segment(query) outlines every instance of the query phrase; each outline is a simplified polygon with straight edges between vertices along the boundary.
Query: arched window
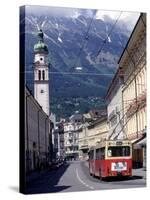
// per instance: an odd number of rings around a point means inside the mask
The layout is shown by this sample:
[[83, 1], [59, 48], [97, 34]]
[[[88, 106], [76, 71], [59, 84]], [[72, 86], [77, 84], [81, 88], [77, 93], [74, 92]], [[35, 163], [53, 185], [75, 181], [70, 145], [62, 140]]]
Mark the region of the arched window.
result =
[[39, 80], [41, 80], [41, 71], [39, 69], [38, 74]]
[[44, 81], [45, 79], [45, 71], [43, 69], [42, 73], [42, 77]]

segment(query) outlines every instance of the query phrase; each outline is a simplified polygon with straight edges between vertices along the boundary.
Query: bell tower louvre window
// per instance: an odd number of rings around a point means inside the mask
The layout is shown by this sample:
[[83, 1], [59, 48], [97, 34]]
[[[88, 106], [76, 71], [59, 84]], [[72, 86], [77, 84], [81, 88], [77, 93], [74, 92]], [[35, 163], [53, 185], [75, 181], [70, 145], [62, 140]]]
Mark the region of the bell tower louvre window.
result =
[[45, 71], [43, 69], [42, 73], [42, 77], [44, 81], [45, 79]]
[[41, 80], [41, 71], [39, 69], [38, 74], [39, 80]]

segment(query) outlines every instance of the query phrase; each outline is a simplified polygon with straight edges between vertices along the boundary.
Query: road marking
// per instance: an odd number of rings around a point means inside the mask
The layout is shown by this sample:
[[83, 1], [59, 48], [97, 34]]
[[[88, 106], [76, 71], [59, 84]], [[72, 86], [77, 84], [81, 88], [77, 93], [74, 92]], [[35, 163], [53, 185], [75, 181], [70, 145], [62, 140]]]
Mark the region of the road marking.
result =
[[76, 169], [76, 175], [78, 180], [85, 186], [93, 190], [95, 188], [91, 186], [90, 186], [81, 179], [78, 173], [77, 167]]

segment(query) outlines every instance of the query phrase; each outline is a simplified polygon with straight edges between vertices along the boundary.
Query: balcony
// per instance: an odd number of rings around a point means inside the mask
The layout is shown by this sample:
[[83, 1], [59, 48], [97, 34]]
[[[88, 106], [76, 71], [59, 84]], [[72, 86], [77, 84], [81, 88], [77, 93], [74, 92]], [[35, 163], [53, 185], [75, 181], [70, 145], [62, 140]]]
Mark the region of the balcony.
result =
[[129, 105], [127, 109], [127, 115], [126, 113], [128, 119], [130, 117], [138, 110], [136, 109], [140, 109], [144, 107], [145, 105], [146, 107], [146, 92], [145, 91], [141, 93], [137, 98], [138, 99], [135, 98]]
[[142, 92], [141, 96], [140, 94], [137, 100], [138, 107], [139, 105], [141, 109], [143, 107], [146, 105], [146, 92]]

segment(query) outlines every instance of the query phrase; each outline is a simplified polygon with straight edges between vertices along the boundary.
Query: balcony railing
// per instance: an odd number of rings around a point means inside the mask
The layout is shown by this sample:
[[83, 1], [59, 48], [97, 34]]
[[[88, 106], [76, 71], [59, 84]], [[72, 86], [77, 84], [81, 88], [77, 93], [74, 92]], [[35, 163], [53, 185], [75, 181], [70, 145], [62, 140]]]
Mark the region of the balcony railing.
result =
[[136, 109], [139, 109], [145, 106], [146, 104], [146, 92], [144, 91], [145, 92], [141, 92], [143, 93], [136, 98], [138, 99], [134, 99], [129, 105], [127, 109], [127, 114], [126, 114], [128, 119], [130, 117], [138, 110]]

